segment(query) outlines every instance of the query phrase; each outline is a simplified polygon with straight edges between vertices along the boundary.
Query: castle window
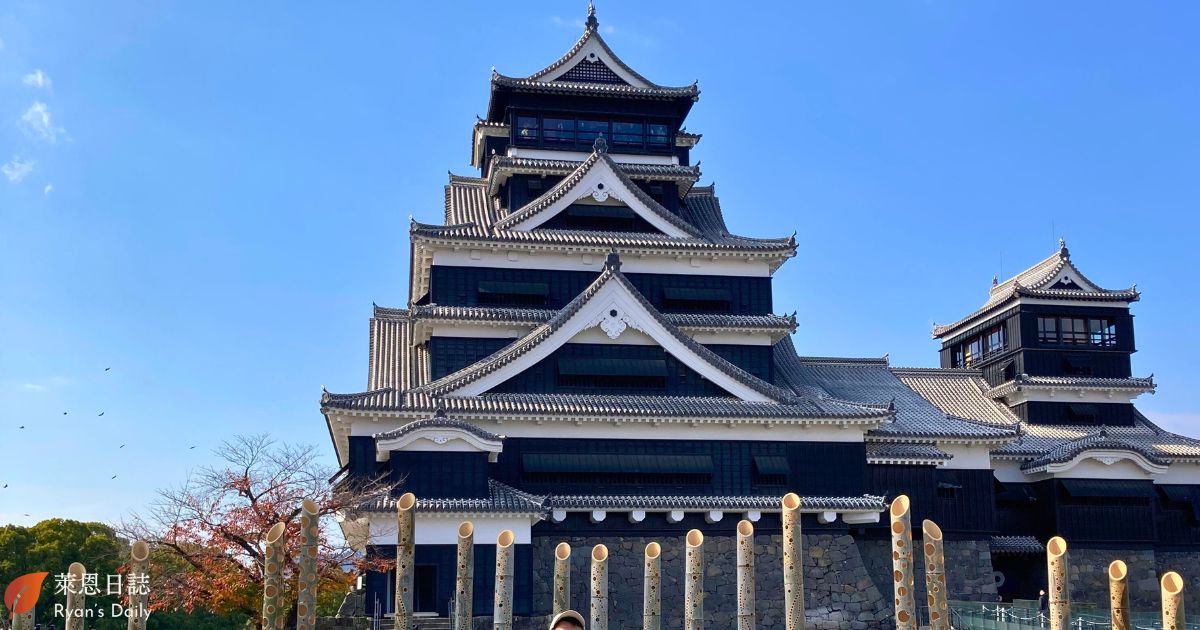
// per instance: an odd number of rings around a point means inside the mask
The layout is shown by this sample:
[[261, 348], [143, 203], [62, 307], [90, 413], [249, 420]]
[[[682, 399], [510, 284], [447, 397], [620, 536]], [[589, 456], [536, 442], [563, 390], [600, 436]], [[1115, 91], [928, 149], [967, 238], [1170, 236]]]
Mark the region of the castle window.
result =
[[489, 281], [481, 281], [478, 286], [478, 300], [480, 304], [513, 306], [520, 305], [524, 306], [545, 305], [549, 292], [549, 286], [545, 283]]
[[786, 486], [790, 469], [787, 458], [782, 456], [753, 456], [754, 472], [754, 484], [759, 485]]
[[1040, 343], [1054, 344], [1058, 343], [1058, 317], [1038, 317], [1038, 339]]
[[732, 297], [730, 291], [726, 289], [711, 289], [680, 287], [665, 287], [663, 290], [664, 304], [666, 308], [690, 311], [703, 311], [707, 312], [720, 311], [728, 311], [731, 307]]
[[982, 359], [983, 351], [983, 345], [982, 338], [976, 337], [963, 345], [963, 363], [961, 367], [970, 367], [976, 362]]
[[1061, 334], [1061, 342], [1064, 344], [1088, 344], [1089, 338], [1085, 319], [1081, 318], [1069, 318], [1065, 317], [1060, 320]]
[[1089, 319], [1089, 325], [1090, 341], [1092, 345], [1103, 347], [1116, 347], [1116, 326], [1112, 319]]
[[564, 144], [575, 145], [575, 122], [573, 119], [557, 118], [552, 118], [546, 117], [543, 124], [544, 137], [547, 144]]
[[629, 147], [641, 147], [644, 141], [644, 137], [643, 124], [639, 122], [612, 122], [612, 129], [614, 144], [618, 147], [626, 146]]
[[989, 330], [985, 335], [985, 354], [989, 355], [1003, 351], [1005, 348], [1005, 331], [1002, 325], [998, 325]]
[[602, 136], [609, 137], [609, 125], [607, 121], [580, 120], [578, 123], [578, 142], [582, 144], [589, 145], [593, 144], [598, 136]]
[[517, 125], [516, 138], [518, 143], [525, 143], [536, 144], [539, 134], [539, 127], [537, 118], [533, 116], [517, 116]]
[[665, 145], [669, 143], [670, 138], [668, 125], [659, 124], [651, 124], [647, 126], [649, 130], [648, 140], [651, 145]]

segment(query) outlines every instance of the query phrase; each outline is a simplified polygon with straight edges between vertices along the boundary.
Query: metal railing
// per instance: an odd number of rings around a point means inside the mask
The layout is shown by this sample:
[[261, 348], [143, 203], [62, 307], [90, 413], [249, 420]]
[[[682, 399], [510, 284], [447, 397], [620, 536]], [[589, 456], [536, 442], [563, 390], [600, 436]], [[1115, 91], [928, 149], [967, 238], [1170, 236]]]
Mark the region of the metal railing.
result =
[[[1004, 604], [985, 604], [977, 602], [959, 602], [951, 602], [951, 618], [953, 627], [959, 630], [1042, 630], [1050, 627], [1046, 613], [1034, 609]], [[1111, 627], [1111, 620], [1108, 611], [1098, 609], [1093, 612], [1071, 614], [1071, 627], [1075, 630], [1100, 630]], [[1134, 612], [1130, 614], [1131, 628], [1138, 630], [1162, 630], [1161, 612]], [[1200, 622], [1191, 622], [1186, 624], [1187, 630], [1200, 630]]]

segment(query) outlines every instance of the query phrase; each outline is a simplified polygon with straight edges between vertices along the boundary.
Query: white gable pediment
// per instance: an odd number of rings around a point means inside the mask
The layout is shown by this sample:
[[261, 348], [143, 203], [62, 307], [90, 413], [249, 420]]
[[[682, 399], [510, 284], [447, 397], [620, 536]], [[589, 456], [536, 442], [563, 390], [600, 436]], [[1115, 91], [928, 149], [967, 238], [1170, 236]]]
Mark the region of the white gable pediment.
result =
[[376, 460], [380, 462], [389, 461], [391, 451], [489, 452], [489, 461], [495, 461], [496, 455], [504, 450], [501, 442], [485, 438], [461, 428], [446, 426], [431, 426], [421, 428], [396, 437], [381, 437], [376, 439]]
[[1098, 287], [1085, 278], [1072, 264], [1067, 263], [1051, 278], [1040, 287], [1050, 289], [1051, 288], [1089, 292], [1101, 292], [1105, 290]]
[[538, 76], [537, 80], [544, 82], [550, 82], [560, 78], [581, 63], [602, 63], [614, 74], [628, 85], [640, 88], [649, 88], [654, 87], [642, 78], [628, 71], [601, 42], [599, 35], [593, 31], [588, 33], [587, 39], [571, 58], [554, 69]]
[[638, 340], [650, 339], [671, 355], [728, 393], [744, 401], [769, 402], [773, 399], [720, 368], [691, 347], [682, 333], [676, 336], [661, 319], [655, 316], [623, 282], [610, 278], [565, 321], [537, 345], [522, 353], [499, 368], [446, 393], [447, 396], [463, 397], [476, 396], [484, 393], [531, 367], [586, 331], [593, 336], [592, 328], [615, 342], [631, 331], [636, 331]]
[[653, 208], [627, 184], [627, 178], [619, 176], [608, 159], [597, 159], [582, 177], [553, 202], [524, 218], [510, 225], [507, 229], [529, 231], [541, 225], [564, 210], [569, 206], [583, 201], [589, 204], [618, 205], [628, 208], [661, 232], [672, 237], [683, 238], [693, 236], [663, 216], [661, 212]]

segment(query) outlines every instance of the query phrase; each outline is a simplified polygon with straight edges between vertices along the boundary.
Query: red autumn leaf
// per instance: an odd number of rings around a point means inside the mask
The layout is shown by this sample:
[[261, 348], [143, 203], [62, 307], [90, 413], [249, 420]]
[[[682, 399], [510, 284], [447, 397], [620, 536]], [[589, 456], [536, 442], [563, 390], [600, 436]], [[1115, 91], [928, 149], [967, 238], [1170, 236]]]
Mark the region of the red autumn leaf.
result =
[[13, 617], [33, 610], [38, 599], [43, 582], [48, 576], [49, 572], [36, 572], [17, 577], [7, 588], [4, 595], [5, 606], [12, 611]]

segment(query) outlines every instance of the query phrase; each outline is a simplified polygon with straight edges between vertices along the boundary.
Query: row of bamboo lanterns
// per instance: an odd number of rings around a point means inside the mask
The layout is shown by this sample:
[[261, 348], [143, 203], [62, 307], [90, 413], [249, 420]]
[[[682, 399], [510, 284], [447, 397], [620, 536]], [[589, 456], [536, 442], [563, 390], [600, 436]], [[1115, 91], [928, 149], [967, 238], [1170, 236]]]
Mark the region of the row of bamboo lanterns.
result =
[[[897, 630], [918, 630], [919, 624], [915, 594], [915, 570], [910, 499], [902, 494], [889, 507], [894, 583], [894, 616]], [[800, 496], [789, 492], [781, 501], [785, 630], [801, 630], [805, 627], [801, 503]], [[927, 519], [921, 523], [929, 630], [950, 630], [943, 532], [936, 523]], [[414, 531], [416, 499], [410, 492], [398, 499], [396, 629], [412, 630], [412, 572], [415, 558]], [[737, 630], [750, 630], [755, 627], [754, 530], [752, 522], [742, 519], [736, 529]], [[693, 529], [685, 535], [684, 630], [700, 630], [705, 626], [703, 532]], [[1050, 630], [1068, 630], [1070, 614], [1067, 542], [1057, 535], [1047, 543]], [[455, 617], [451, 626], [456, 630], [471, 630], [473, 612], [474, 526], [464, 521], [458, 529]], [[515, 535], [506, 529], [497, 538], [493, 630], [512, 630]], [[608, 630], [609, 595], [608, 582], [609, 550], [601, 543], [592, 548], [590, 560], [590, 630]], [[661, 544], [651, 541], [644, 550], [643, 630], [661, 630]], [[1177, 572], [1167, 572], [1161, 579], [1163, 630], [1184, 630], [1183, 579]], [[1130, 630], [1126, 564], [1118, 559], [1109, 566], [1112, 630]], [[571, 609], [571, 546], [560, 542], [554, 553], [553, 615]]]

